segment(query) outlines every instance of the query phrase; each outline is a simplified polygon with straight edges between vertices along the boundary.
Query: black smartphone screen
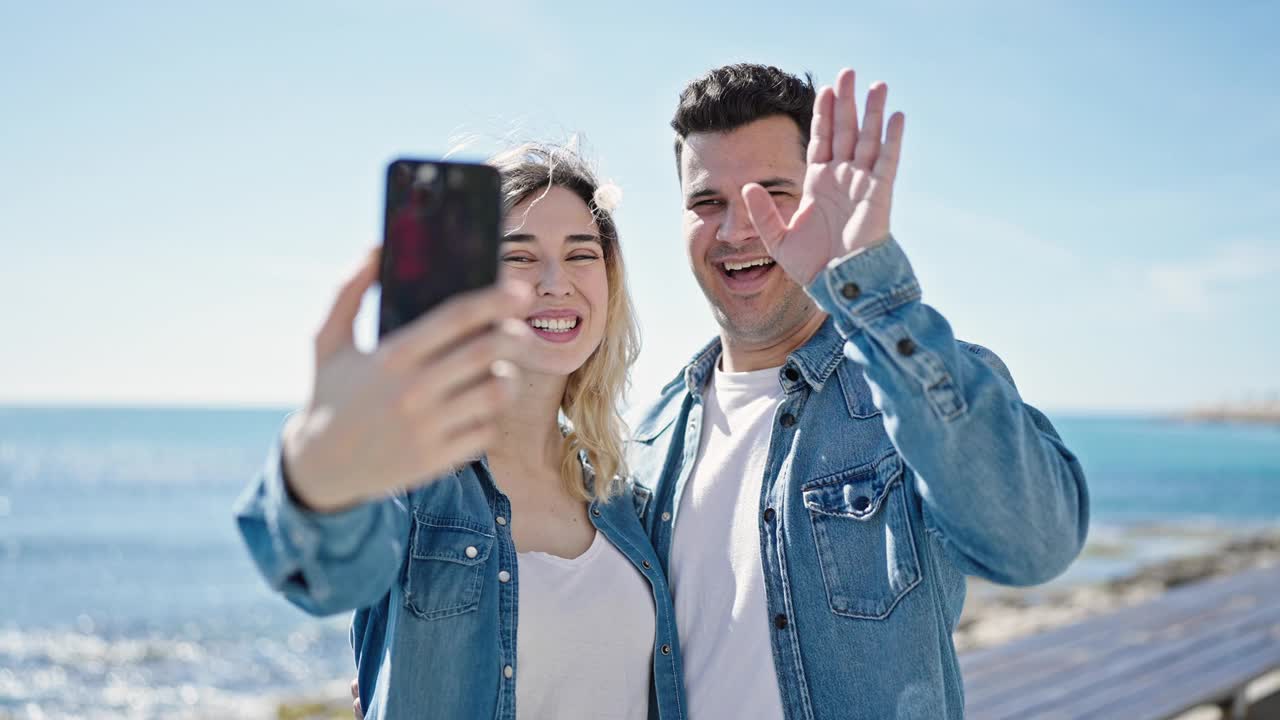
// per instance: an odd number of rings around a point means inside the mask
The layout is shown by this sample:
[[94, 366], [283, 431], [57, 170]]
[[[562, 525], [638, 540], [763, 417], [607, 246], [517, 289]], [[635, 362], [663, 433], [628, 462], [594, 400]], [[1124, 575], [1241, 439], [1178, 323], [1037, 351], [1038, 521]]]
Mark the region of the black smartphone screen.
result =
[[501, 224], [500, 177], [495, 169], [487, 165], [406, 159], [397, 159], [388, 165], [383, 245], [380, 272], [381, 296], [378, 337], [384, 337], [456, 293], [491, 285], [496, 281]]

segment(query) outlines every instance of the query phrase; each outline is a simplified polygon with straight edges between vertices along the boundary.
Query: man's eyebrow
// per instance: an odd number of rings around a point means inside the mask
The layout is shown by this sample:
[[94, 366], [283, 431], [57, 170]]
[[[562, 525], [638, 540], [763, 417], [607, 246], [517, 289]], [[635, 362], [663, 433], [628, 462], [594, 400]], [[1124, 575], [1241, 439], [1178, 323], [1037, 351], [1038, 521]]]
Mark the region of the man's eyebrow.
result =
[[[579, 243], [591, 243], [602, 244], [600, 237], [594, 234], [585, 233], [581, 234], [570, 234], [565, 237], [566, 242], [578, 244]], [[536, 235], [525, 233], [513, 233], [502, 237], [502, 242], [515, 242], [519, 243], [536, 241]]]
[[[778, 176], [755, 181], [756, 183], [767, 189], [779, 188], [784, 189], [794, 189], [798, 185], [792, 180], [784, 177]], [[685, 199], [691, 201], [720, 195], [719, 191], [711, 188], [700, 188], [690, 193]]]
[[796, 184], [793, 180], [783, 177], [774, 177], [758, 181], [756, 183], [767, 189], [777, 188], [788, 189], [795, 188]]

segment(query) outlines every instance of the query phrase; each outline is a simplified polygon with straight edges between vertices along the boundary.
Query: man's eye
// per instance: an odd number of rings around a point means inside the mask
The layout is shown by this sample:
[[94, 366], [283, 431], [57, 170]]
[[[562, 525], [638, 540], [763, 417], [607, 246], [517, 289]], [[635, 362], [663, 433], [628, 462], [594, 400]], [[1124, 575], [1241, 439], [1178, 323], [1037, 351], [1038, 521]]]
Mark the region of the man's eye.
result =
[[706, 207], [717, 206], [721, 204], [721, 200], [710, 199], [704, 200], [694, 203], [693, 207]]

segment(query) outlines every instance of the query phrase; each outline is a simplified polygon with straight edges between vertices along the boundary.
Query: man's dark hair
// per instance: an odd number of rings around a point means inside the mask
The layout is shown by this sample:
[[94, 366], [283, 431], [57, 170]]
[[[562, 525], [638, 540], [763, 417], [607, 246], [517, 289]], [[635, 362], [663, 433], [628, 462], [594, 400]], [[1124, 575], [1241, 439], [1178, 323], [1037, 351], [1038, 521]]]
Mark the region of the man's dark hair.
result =
[[679, 104], [670, 125], [676, 132], [674, 147], [678, 175], [684, 141], [690, 134], [702, 132], [729, 132], [761, 118], [776, 115], [787, 115], [798, 125], [804, 146], [808, 144], [815, 94], [812, 75], [806, 72], [803, 79], [775, 67], [741, 62], [716, 68], [689, 83], [681, 93]]

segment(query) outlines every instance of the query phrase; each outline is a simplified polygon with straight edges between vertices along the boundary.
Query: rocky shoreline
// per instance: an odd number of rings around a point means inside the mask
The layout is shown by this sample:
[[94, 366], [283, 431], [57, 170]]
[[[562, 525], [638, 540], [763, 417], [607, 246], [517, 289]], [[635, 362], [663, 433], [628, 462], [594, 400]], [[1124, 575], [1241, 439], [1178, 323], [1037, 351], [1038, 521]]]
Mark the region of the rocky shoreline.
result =
[[[1114, 578], [1065, 586], [1022, 589], [1000, 588], [971, 579], [971, 592], [954, 638], [959, 652], [989, 647], [1147, 601], [1172, 588], [1253, 568], [1280, 564], [1280, 527], [1238, 536], [1221, 536], [1216, 530], [1208, 533], [1219, 540], [1207, 544], [1203, 551], [1143, 565], [1134, 571]], [[336, 686], [322, 698], [298, 699], [279, 704], [276, 717], [282, 720], [344, 720], [351, 717], [350, 703]]]
[[1229, 423], [1246, 423], [1272, 425], [1280, 425], [1280, 401], [1268, 401], [1246, 405], [1225, 405], [1202, 407], [1180, 414], [1177, 419], [1194, 422]]

